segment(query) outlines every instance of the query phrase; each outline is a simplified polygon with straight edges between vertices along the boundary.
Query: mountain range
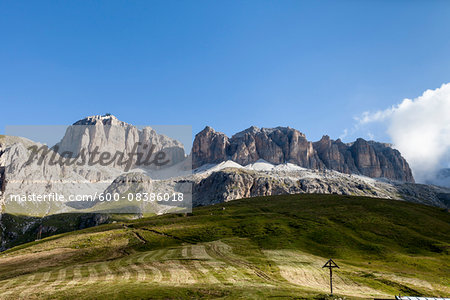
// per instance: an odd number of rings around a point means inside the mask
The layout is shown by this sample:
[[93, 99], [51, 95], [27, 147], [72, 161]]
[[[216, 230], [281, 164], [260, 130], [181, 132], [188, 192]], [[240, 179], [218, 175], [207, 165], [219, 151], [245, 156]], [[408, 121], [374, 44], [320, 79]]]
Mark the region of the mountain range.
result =
[[273, 164], [291, 163], [306, 168], [320, 170], [328, 169], [347, 174], [357, 174], [375, 178], [384, 178], [406, 182], [414, 182], [412, 172], [408, 164], [399, 151], [394, 149], [388, 144], [365, 140], [361, 138], [352, 143], [344, 143], [339, 139], [334, 141], [325, 135], [319, 142], [311, 142], [307, 140], [305, 135], [297, 130], [289, 127], [265, 128], [260, 129], [253, 126], [228, 138], [225, 134], [216, 131], [209, 126], [196, 135], [193, 145], [192, 154], [194, 168], [211, 163], [219, 163], [230, 159], [242, 165], [253, 163], [261, 159]]
[[[253, 127], [229, 137], [208, 127], [195, 136], [191, 154], [185, 154], [183, 145], [176, 140], [160, 134], [149, 127], [139, 129], [110, 115], [87, 117], [68, 127], [65, 134], [54, 148], [56, 157], [63, 157], [67, 151], [75, 155], [85, 150], [89, 153], [96, 147], [129, 154], [136, 143], [150, 143], [156, 145], [156, 149], [164, 151], [173, 162], [164, 169], [143, 166], [133, 163], [129, 171], [119, 164], [99, 165], [69, 165], [51, 164], [49, 158], [45, 157], [42, 164], [27, 161], [30, 154], [30, 147], [43, 145], [24, 138], [11, 136], [0, 136], [0, 205], [2, 213], [23, 214], [38, 217], [68, 212], [91, 213], [125, 212], [135, 214], [151, 213], [155, 214], [188, 211], [191, 206], [204, 206], [248, 197], [311, 193], [353, 195], [401, 200], [450, 209], [450, 188], [415, 183], [408, 164], [398, 151], [387, 144], [359, 139], [352, 143], [344, 143], [325, 136], [318, 142], [311, 142], [299, 131], [288, 127], [266, 128], [260, 129]], [[8, 202], [10, 195], [35, 193], [86, 194], [116, 193], [122, 197], [130, 193], [182, 193], [186, 195], [185, 202], [179, 205], [164, 203], [133, 203], [122, 201], [112, 203], [99, 201], [98, 196], [95, 201], [78, 203], [68, 202], [27, 203], [28, 207]], [[8, 237], [2, 235], [0, 248], [4, 248], [21, 234]], [[32, 226], [22, 226], [22, 233]]]
[[[30, 145], [39, 145], [32, 141], [19, 137], [5, 136], [0, 139], [0, 184], [3, 200], [13, 193], [52, 192], [67, 193], [118, 191], [124, 192], [131, 189], [136, 191], [163, 190], [171, 191], [192, 190], [192, 205], [197, 206], [255, 196], [300, 193], [327, 193], [368, 196], [405, 200], [443, 207], [449, 207], [449, 189], [431, 185], [415, 184], [411, 169], [398, 150], [393, 149], [389, 144], [359, 139], [352, 143], [347, 143], [324, 136], [317, 142], [308, 141], [303, 133], [290, 127], [263, 128], [251, 127], [234, 135], [230, 138], [208, 126], [195, 136], [191, 153], [186, 155], [182, 144], [176, 140], [158, 133], [150, 127], [139, 129], [108, 114], [103, 116], [91, 116], [78, 121], [68, 127], [60, 142], [56, 144], [57, 156], [62, 157], [68, 152], [76, 155], [85, 150], [89, 154], [97, 147], [113, 153], [118, 150], [128, 156], [137, 144], [144, 153], [149, 149], [141, 149], [143, 144], [150, 143], [156, 146], [156, 150], [164, 150], [171, 162], [164, 172], [133, 163], [130, 170], [124, 170], [123, 166], [114, 162], [109, 165], [53, 165], [46, 157], [42, 165], [27, 160]], [[38, 210], [41, 214], [61, 213], [74, 209], [66, 204], [55, 205]], [[156, 213], [167, 212], [173, 208], [162, 205], [154, 208]], [[92, 209], [107, 209], [105, 203], [97, 203]], [[139, 184], [133, 181], [140, 177]], [[138, 210], [144, 209], [143, 204]]]

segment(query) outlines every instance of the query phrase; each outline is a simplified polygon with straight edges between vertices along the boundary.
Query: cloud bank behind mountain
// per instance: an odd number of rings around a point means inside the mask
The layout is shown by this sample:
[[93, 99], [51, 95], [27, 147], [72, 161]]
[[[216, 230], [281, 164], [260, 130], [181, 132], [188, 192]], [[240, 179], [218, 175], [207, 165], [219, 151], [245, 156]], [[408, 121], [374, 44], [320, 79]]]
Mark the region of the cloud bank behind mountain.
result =
[[425, 182], [432, 181], [436, 173], [440, 169], [450, 167], [450, 82], [434, 90], [427, 90], [420, 96], [414, 99], [405, 99], [399, 104], [386, 109], [374, 112], [365, 112], [360, 116], [356, 118], [360, 127], [371, 123], [380, 122], [386, 123], [387, 127], [387, 132], [391, 138], [395, 148], [399, 150], [409, 163], [415, 177], [418, 182]]

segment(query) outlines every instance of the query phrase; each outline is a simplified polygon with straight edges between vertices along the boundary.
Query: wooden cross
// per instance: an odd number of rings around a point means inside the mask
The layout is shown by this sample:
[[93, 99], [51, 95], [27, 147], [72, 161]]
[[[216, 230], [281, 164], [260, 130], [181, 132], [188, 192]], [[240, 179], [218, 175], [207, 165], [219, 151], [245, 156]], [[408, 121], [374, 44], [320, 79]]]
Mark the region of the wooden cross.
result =
[[332, 277], [332, 269], [335, 268], [339, 268], [339, 266], [331, 259], [329, 259], [322, 268], [329, 268], [330, 272], [330, 285], [331, 295], [333, 295]]

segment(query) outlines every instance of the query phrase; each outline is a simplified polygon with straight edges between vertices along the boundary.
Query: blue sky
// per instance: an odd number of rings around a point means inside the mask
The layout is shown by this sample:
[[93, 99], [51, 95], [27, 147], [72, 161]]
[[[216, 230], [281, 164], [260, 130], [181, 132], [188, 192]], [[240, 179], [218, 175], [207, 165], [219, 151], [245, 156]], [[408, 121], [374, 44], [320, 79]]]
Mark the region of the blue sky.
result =
[[[208, 125], [229, 135], [253, 125], [261, 127], [288, 126], [300, 129], [310, 140], [318, 140], [324, 133], [338, 139], [344, 129], [354, 127], [354, 117], [366, 111], [382, 110], [407, 98], [419, 97], [426, 89], [435, 89], [450, 81], [450, 1], [105, 1], [0, 1], [0, 133], [7, 125], [54, 124], [70, 124], [88, 115], [110, 113], [127, 122], [135, 124], [176, 124], [191, 125], [195, 134]], [[349, 141], [358, 136], [368, 138], [369, 131], [359, 129], [343, 139]], [[389, 136], [382, 130], [372, 129], [375, 139], [389, 142]]]

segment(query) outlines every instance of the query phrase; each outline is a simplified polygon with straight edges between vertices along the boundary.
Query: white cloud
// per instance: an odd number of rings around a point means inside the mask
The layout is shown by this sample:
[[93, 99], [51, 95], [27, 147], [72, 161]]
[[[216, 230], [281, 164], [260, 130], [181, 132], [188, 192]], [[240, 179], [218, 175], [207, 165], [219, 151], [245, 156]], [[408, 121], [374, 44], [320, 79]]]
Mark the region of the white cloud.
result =
[[423, 182], [431, 178], [437, 169], [444, 167], [448, 167], [450, 163], [450, 83], [442, 85], [439, 89], [425, 91], [422, 95], [414, 99], [405, 99], [399, 104], [387, 109], [375, 112], [365, 112], [359, 117], [355, 118], [358, 122], [357, 126], [361, 126], [374, 122], [387, 122], [387, 132], [391, 138], [395, 148], [399, 150], [409, 163], [418, 182]]
[[343, 130], [343, 132], [339, 137], [341, 140], [348, 136], [348, 129], [347, 128]]
[[390, 117], [395, 110], [397, 108], [393, 106], [392, 107], [385, 110], [374, 112], [372, 113], [367, 111], [361, 114], [362, 115], [354, 118], [361, 125], [367, 124], [367, 123], [383, 121]]

